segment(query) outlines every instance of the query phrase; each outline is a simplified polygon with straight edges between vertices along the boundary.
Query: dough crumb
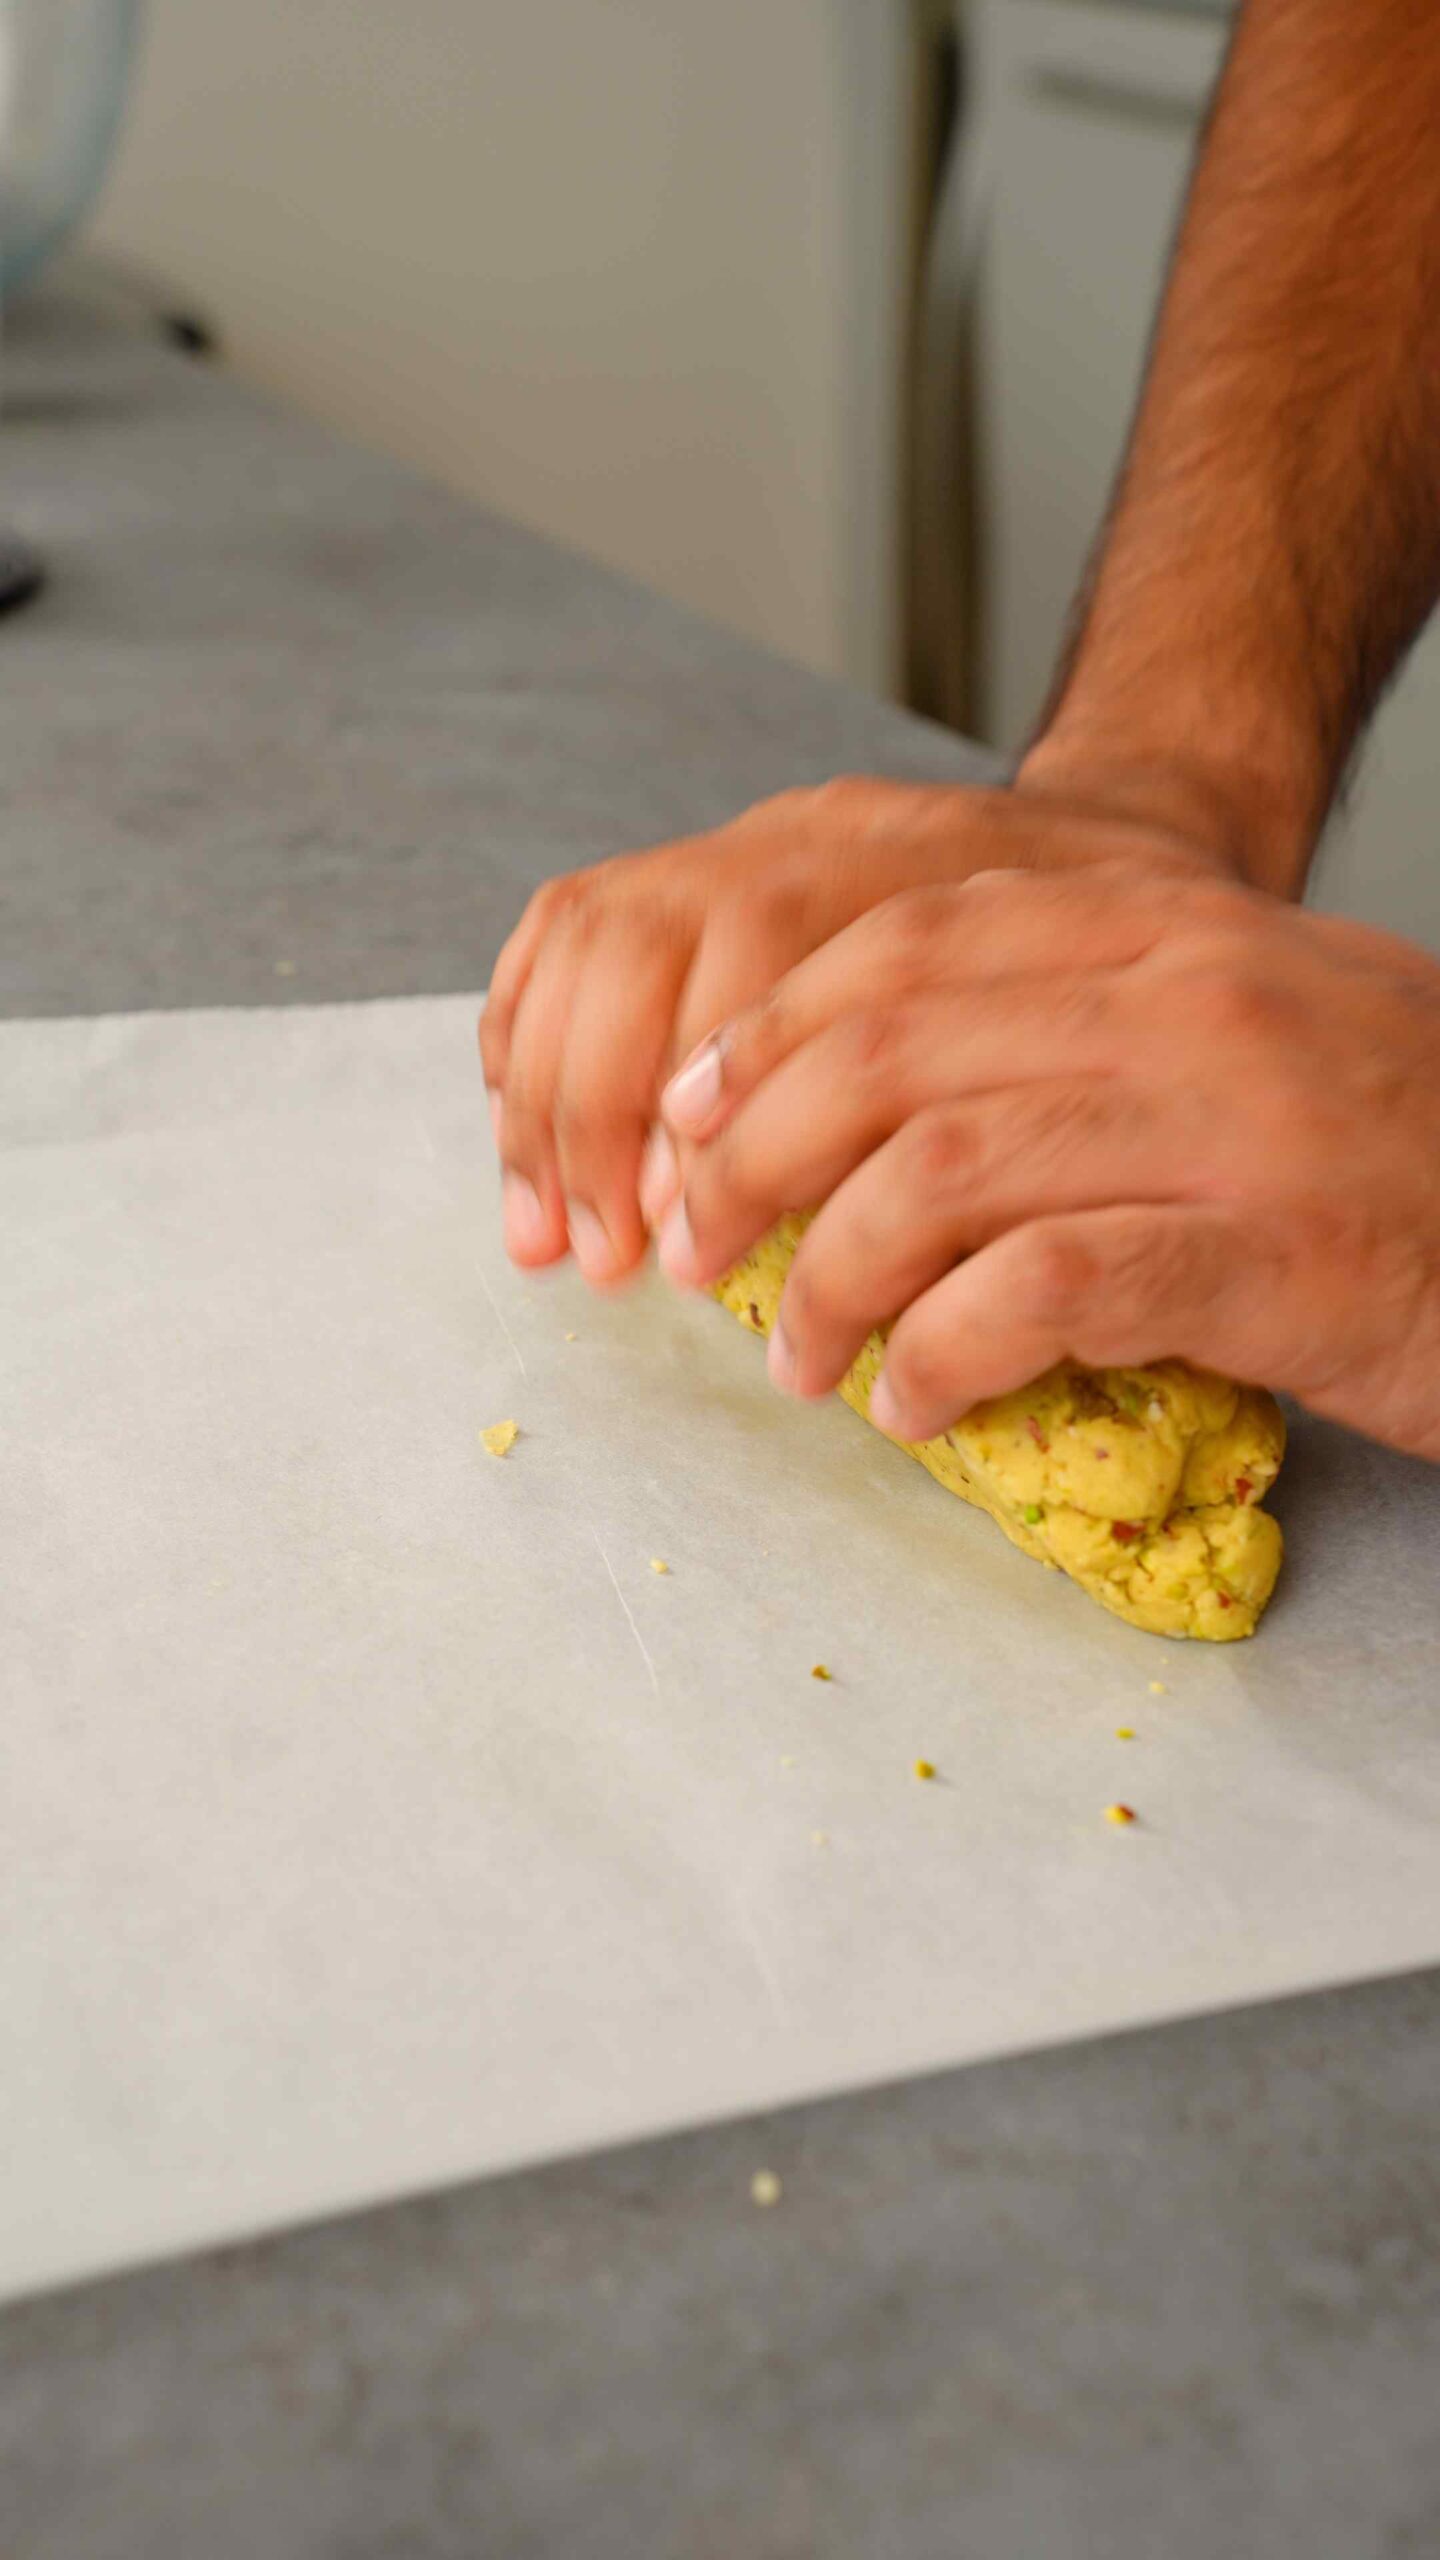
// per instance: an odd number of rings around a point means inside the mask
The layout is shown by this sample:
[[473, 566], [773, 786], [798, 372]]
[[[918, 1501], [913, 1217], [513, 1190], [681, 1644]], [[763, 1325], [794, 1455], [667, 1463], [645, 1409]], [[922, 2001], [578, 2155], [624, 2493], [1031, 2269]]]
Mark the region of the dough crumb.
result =
[[1105, 1807], [1105, 1819], [1118, 1826], [1125, 1826], [1135, 1823], [1138, 1818], [1134, 1810], [1126, 1804], [1115, 1803]]
[[1116, 1738], [1127, 1741], [1136, 1738], [1135, 1729], [1125, 1726], [1116, 1728]]
[[504, 1458], [511, 1449], [519, 1435], [519, 1425], [512, 1419], [507, 1419], [487, 1427], [482, 1428], [479, 1435], [482, 1443], [488, 1453], [497, 1458]]
[[913, 1765], [913, 1776], [920, 1781], [929, 1781], [936, 1779], [937, 1773], [936, 1765], [923, 1758], [917, 1758]]
[[811, 1677], [816, 1680], [824, 1682], [831, 1682], [834, 1676], [830, 1669], [823, 1663], [817, 1663], [812, 1667]]
[[755, 2172], [750, 2184], [750, 2193], [752, 2201], [756, 2206], [763, 2209], [775, 2206], [781, 2199], [783, 2191], [780, 2177], [773, 2170], [763, 2169]]
[[815, 1830], [810, 1835], [812, 1848], [820, 1849], [829, 1845], [829, 1834], [822, 1830]]
[[671, 1569], [667, 1561], [653, 1556], [650, 1560], [650, 1569], [657, 1575], [668, 1575]]
[[1166, 1683], [1157, 1679], [1149, 1682], [1149, 1693], [1153, 1696], [1162, 1696], [1167, 1694]]
[[779, 1766], [783, 1769], [791, 1769], [797, 1765], [797, 1755], [781, 1755]]
[[566, 1343], [575, 1343], [578, 1339], [578, 1334], [573, 1331], [567, 1331], [563, 1337]]

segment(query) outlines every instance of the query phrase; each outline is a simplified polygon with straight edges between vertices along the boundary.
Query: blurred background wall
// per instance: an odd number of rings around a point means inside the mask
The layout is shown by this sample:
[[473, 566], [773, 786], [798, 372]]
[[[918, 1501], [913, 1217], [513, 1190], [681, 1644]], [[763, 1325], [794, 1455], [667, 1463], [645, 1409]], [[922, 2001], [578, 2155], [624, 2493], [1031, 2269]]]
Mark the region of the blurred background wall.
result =
[[908, 167], [901, 141], [909, 8], [872, 0], [253, 0], [152, 0], [135, 95], [93, 237], [101, 248], [144, 262], [211, 306], [236, 369], [498, 508], [572, 543], [808, 662], [883, 687], [892, 676], [897, 302], [889, 284], [903, 247]]
[[[199, 304], [236, 371], [455, 486], [812, 666], [901, 698], [1012, 753], [1027, 738], [1121, 451], [1195, 140], [1226, 40], [1233, 0], [404, 0], [150, 0], [134, 93], [91, 239], [105, 257], [152, 272], [159, 302]], [[1440, 942], [1440, 632], [1432, 626], [1378, 720], [1357, 788], [1329, 831], [1318, 875], [1324, 901]]]

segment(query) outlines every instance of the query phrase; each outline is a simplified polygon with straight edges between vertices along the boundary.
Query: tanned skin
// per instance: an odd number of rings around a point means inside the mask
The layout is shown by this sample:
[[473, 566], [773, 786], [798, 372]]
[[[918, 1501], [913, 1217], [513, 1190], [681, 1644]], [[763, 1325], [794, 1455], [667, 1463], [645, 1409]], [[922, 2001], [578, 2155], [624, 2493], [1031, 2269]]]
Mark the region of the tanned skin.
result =
[[1079, 629], [1023, 780], [1059, 789], [1111, 775], [1124, 794], [1179, 791], [1243, 876], [1281, 892], [1297, 891], [1349, 755], [1382, 689], [1440, 593], [1440, 24], [1430, 0], [1253, 0], [1241, 13], [1199, 158], [1129, 453]]
[[910, 1438], [1067, 1353], [1102, 1363], [1174, 1354], [1271, 1381], [1364, 1430], [1440, 1459], [1440, 964], [1397, 940], [1297, 912], [1294, 898], [1364, 722], [1440, 589], [1440, 17], [1431, 0], [1247, 0], [1208, 121], [1127, 460], [1046, 719], [1009, 790], [924, 789], [854, 778], [766, 802], [723, 830], [551, 882], [531, 903], [498, 962], [480, 1042], [506, 1174], [506, 1242], [527, 1268], [574, 1254], [596, 1286], [626, 1277], [659, 1227], [662, 1264], [679, 1285], [700, 1285], [787, 1204], [826, 1201], [793, 1266], [771, 1361], [778, 1386], [822, 1393], [869, 1324], [895, 1321], [881, 1409]]

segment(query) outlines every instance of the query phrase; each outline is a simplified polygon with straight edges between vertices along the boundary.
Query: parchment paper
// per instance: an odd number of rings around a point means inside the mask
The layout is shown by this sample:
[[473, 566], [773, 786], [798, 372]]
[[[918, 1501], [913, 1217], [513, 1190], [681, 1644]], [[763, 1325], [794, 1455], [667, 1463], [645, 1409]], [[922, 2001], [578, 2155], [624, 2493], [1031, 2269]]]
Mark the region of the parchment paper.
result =
[[[648, 1285], [619, 1302], [513, 1275], [501, 1254], [470, 1003], [446, 1001], [0, 1027], [5, 1709], [0, 1720], [0, 2286], [18, 2290], [551, 2153], [986, 2054], [1440, 1957], [1440, 1475], [1313, 1424], [1299, 1427], [1284, 1486], [1293, 1562], [1261, 1637], [1224, 1651], [1161, 1644], [1126, 1630], [1029, 1562], [839, 1407], [801, 1411], [770, 1393], [758, 1345], [718, 1310]], [[523, 1435], [497, 1462], [477, 1434], [511, 1416]], [[1142, 1815], [1129, 1831], [1101, 1818], [1116, 1797]]]

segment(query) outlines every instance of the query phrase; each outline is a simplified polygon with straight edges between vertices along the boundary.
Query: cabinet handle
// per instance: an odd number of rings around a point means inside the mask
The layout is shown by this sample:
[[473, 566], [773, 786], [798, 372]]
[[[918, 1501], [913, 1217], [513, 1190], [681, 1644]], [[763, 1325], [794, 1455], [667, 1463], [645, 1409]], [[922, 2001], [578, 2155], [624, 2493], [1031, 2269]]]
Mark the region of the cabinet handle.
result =
[[1042, 65], [1031, 69], [1025, 83], [1031, 95], [1044, 105], [1079, 109], [1087, 113], [1147, 124], [1192, 128], [1204, 114], [1208, 98], [1154, 89], [1103, 74], [1053, 65]]

